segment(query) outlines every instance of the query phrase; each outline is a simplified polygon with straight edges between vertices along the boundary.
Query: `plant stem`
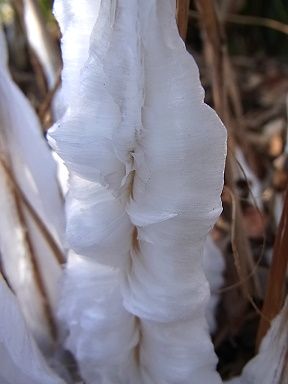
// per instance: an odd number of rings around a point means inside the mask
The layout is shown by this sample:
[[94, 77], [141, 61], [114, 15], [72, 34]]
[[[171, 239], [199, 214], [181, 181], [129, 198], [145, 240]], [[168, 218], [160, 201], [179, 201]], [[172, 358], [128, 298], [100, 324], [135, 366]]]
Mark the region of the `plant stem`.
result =
[[[228, 87], [226, 79], [227, 52], [225, 40], [225, 34], [221, 24], [218, 18], [214, 3], [210, 0], [197, 0], [196, 5], [199, 12], [199, 16], [203, 33], [204, 50], [206, 51], [206, 59], [211, 71], [212, 88], [214, 105], [217, 112], [225, 124], [228, 130], [228, 151], [226, 163], [225, 178], [226, 184], [232, 192], [235, 198], [235, 221], [234, 225], [235, 229], [234, 238], [232, 248], [237, 250], [237, 257], [235, 257], [235, 264], [240, 280], [247, 282], [241, 286], [245, 297], [250, 296], [251, 286], [245, 278], [253, 268], [254, 264], [253, 258], [249, 242], [244, 230], [243, 219], [240, 202], [238, 197], [235, 192], [233, 159], [234, 155], [234, 138], [230, 128], [230, 112], [228, 106]], [[253, 275], [255, 287], [259, 287], [257, 281]]]
[[288, 262], [288, 187], [287, 187], [282, 215], [278, 229], [274, 246], [272, 262], [271, 267], [269, 272], [267, 288], [262, 311], [263, 315], [261, 318], [257, 338], [257, 346], [260, 346], [261, 341], [267, 332], [270, 326], [270, 323], [280, 311], [283, 305], [285, 293], [285, 284]]
[[190, 0], [177, 0], [177, 21], [178, 25], [179, 33], [181, 37], [184, 41], [185, 42], [187, 35], [189, 16], [189, 10]]

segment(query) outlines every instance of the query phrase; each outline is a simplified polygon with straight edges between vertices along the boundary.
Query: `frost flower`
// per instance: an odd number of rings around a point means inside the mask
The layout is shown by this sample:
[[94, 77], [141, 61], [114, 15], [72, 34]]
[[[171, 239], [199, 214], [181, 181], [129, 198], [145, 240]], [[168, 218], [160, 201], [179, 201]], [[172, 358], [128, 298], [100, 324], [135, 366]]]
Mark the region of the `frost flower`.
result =
[[1, 265], [10, 284], [16, 295], [30, 329], [42, 349], [50, 353], [53, 348], [53, 312], [56, 308], [58, 286], [61, 270], [58, 258], [64, 257], [61, 243], [63, 243], [64, 219], [63, 205], [56, 177], [56, 167], [51, 155], [49, 148], [42, 135], [41, 128], [35, 113], [28, 101], [10, 77], [6, 62], [7, 56], [4, 38], [0, 29], [0, 55], [1, 59], [0, 68], [0, 205], [1, 209], [0, 230], [0, 247]]
[[284, 384], [287, 382], [288, 372], [287, 360], [288, 348], [288, 329], [287, 325], [288, 317], [288, 297], [279, 315], [274, 319], [268, 332], [262, 341], [259, 353], [244, 367], [241, 377], [230, 380], [227, 384], [255, 384], [259, 383], [264, 384]]
[[86, 32], [75, 37], [76, 44], [66, 36], [79, 24], [82, 16], [79, 1], [57, 2], [57, 14], [63, 33], [64, 89], [67, 105], [66, 113], [50, 133], [52, 144], [66, 163], [71, 173], [71, 182], [67, 202], [67, 237], [70, 245], [77, 254], [71, 253], [65, 275], [60, 315], [68, 330], [67, 346], [74, 354], [79, 363], [81, 374], [88, 383], [192, 383], [222, 383], [215, 369], [216, 360], [204, 317], [210, 290], [202, 268], [203, 247], [208, 233], [221, 211], [220, 195], [223, 184], [226, 132], [217, 115], [204, 102], [204, 93], [200, 84], [198, 69], [179, 36], [175, 20], [175, 0], [113, 0], [96, 2], [87, 0], [81, 2], [81, 9], [90, 9]]
[[2, 277], [0, 275], [0, 295], [1, 309], [0, 332], [0, 378], [1, 384], [64, 384], [64, 381], [61, 379], [50, 369], [32, 337], [27, 327], [16, 298], [10, 291]]

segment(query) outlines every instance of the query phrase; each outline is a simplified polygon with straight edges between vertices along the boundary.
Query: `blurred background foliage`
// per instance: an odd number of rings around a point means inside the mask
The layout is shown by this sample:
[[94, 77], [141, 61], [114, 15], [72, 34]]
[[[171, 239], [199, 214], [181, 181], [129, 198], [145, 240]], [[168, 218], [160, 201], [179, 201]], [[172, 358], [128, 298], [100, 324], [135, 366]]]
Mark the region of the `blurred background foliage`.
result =
[[[229, 37], [228, 41], [231, 54], [248, 54], [263, 53], [271, 55], [279, 55], [286, 59], [288, 55], [287, 44], [287, 36], [271, 29], [255, 25], [250, 25], [248, 29], [244, 22], [242, 25], [236, 24], [228, 26]], [[243, 15], [254, 16], [260, 18], [268, 18], [280, 21], [285, 24], [288, 24], [288, 0], [246, 0], [224, 1], [220, 0], [220, 3], [230, 4], [232, 12]], [[53, 6], [53, 0], [39, 0], [38, 2], [45, 17], [47, 23], [51, 22], [53, 18], [51, 14], [51, 10]], [[14, 2], [18, 2], [21, 0], [0, 0], [0, 6], [8, 5]], [[195, 32], [192, 26], [191, 31]], [[193, 0], [191, 6], [193, 9]]]
[[[228, 39], [229, 52], [233, 55], [248, 55], [263, 54], [276, 56], [284, 60], [288, 60], [288, 46], [287, 35], [269, 28], [257, 25], [262, 19], [270, 19], [278, 21], [288, 25], [288, 0], [241, 0], [229, 1], [221, 0], [217, 2], [221, 5], [219, 8], [227, 12], [227, 21], [229, 21], [229, 14], [243, 16], [239, 22], [236, 21], [232, 23], [227, 22], [226, 27]], [[198, 46], [197, 41], [198, 27], [190, 23], [188, 33], [188, 40], [194, 40], [196, 47]], [[193, 1], [191, 1], [191, 8], [194, 9]], [[249, 16], [248, 17], [245, 23], [245, 16]], [[254, 16], [254, 20], [249, 19]], [[225, 22], [225, 17], [223, 21]]]
[[[230, 42], [231, 53], [236, 53], [255, 54], [255, 46], [256, 48], [256, 52], [262, 52], [269, 55], [279, 55], [286, 59], [288, 58], [287, 41], [287, 36], [271, 29], [257, 26], [248, 29], [244, 25], [231, 27], [231, 35], [233, 38]], [[241, 10], [241, 14], [255, 16], [261, 18], [268, 18], [280, 21], [288, 25], [288, 0], [255, 0], [253, 1], [243, 1], [243, 5]]]

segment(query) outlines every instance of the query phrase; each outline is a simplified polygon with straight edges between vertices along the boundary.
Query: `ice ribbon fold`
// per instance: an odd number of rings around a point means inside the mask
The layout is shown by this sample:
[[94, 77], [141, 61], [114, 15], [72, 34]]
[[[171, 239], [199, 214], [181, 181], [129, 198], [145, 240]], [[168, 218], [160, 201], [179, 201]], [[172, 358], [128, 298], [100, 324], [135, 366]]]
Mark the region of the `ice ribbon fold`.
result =
[[[64, 234], [64, 207], [56, 177], [56, 166], [42, 132], [41, 127], [36, 115], [29, 102], [14, 82], [10, 75], [7, 63], [7, 55], [4, 36], [0, 27], [0, 184], [0, 205], [1, 209], [0, 230], [0, 244], [1, 262], [10, 283], [17, 296], [27, 322], [38, 342], [44, 350], [49, 350], [53, 342], [44, 302], [48, 301], [51, 312], [56, 308], [58, 282], [61, 272], [58, 256], [64, 258], [62, 245]], [[51, 236], [47, 241], [47, 232]]]
[[58, 377], [48, 366], [35, 343], [29, 331], [21, 312], [21, 310], [16, 299], [0, 275], [0, 298], [1, 306], [0, 329], [0, 378], [1, 384], [64, 384], [64, 381]]
[[[220, 378], [215, 370], [216, 360], [207, 330], [205, 311], [209, 295], [209, 289], [202, 265], [203, 247], [207, 235], [221, 211], [220, 193], [222, 188], [226, 133], [218, 117], [203, 101], [204, 94], [200, 84], [198, 69], [179, 36], [175, 19], [175, 1], [150, 0], [140, 4], [142, 46], [144, 61], [144, 102], [142, 110], [143, 127], [140, 144], [135, 149], [135, 173], [131, 203], [128, 209], [130, 217], [138, 232], [138, 248], [132, 253], [132, 267], [127, 276], [127, 283], [124, 293], [124, 307], [141, 319], [142, 341], [140, 348], [140, 359], [145, 383], [190, 383], [221, 383]], [[151, 222], [139, 223], [138, 219], [142, 212], [151, 213]], [[163, 220], [164, 211], [168, 220]]]
[[225, 382], [228, 384], [252, 384], [256, 383], [267, 384], [285, 384], [287, 381], [288, 368], [287, 364], [288, 344], [288, 328], [287, 324], [288, 318], [288, 296], [284, 305], [281, 311], [273, 321], [267, 334], [262, 341], [259, 352], [244, 368], [241, 376]]
[[[67, 238], [70, 245], [77, 254], [71, 252], [63, 282], [60, 317], [66, 325], [68, 333], [67, 346], [73, 353], [78, 361], [81, 375], [89, 383], [134, 384], [139, 381], [136, 366], [135, 348], [138, 342], [138, 334], [135, 317], [125, 310], [122, 303], [121, 287], [124, 272], [129, 264], [133, 228], [126, 211], [126, 206], [130, 193], [133, 164], [133, 157], [130, 152], [133, 148], [136, 128], [140, 126], [139, 117], [140, 81], [137, 48], [138, 27], [136, 13], [138, 9], [135, 1], [101, 1], [98, 8], [93, 1], [85, 2], [85, 6], [91, 10], [90, 16], [93, 21], [93, 33], [82, 36], [85, 53], [87, 46], [87, 60], [78, 57], [74, 60], [69, 56], [74, 42], [66, 35], [81, 23], [81, 11], [77, 12], [77, 7], [82, 5], [77, 1], [63, 2], [62, 13], [59, 18], [63, 34], [62, 45], [64, 68], [64, 91], [70, 87], [76, 91], [71, 93], [65, 115], [50, 133], [50, 140], [64, 159], [70, 170], [70, 190], [67, 197]], [[68, 31], [67, 23], [69, 7], [75, 11]], [[115, 64], [121, 71], [122, 77], [117, 75]], [[73, 77], [70, 77], [70, 68], [73, 68]], [[80, 126], [83, 134], [78, 135]], [[115, 63], [115, 51], [118, 59]], [[76, 293], [72, 287], [78, 288]]]

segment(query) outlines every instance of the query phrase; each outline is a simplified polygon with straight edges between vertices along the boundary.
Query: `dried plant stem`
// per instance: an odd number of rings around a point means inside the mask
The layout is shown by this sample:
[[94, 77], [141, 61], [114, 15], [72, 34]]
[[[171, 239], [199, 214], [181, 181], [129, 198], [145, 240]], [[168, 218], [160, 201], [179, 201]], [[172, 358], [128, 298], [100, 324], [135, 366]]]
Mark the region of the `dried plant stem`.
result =
[[203, 36], [203, 42], [207, 64], [209, 65], [211, 72], [213, 99], [216, 111], [224, 121], [228, 121], [227, 95], [227, 89], [224, 82], [224, 56], [223, 52], [225, 45], [224, 40], [223, 31], [218, 21], [215, 8], [213, 4], [210, 0], [197, 0], [196, 5], [199, 11], [199, 17], [201, 21], [201, 25]]
[[285, 294], [285, 282], [288, 264], [288, 187], [286, 192], [284, 205], [280, 222], [277, 233], [275, 242], [271, 267], [269, 273], [267, 288], [262, 311], [264, 315], [260, 321], [257, 338], [257, 346], [259, 347], [262, 339], [265, 335], [270, 327], [270, 323], [280, 311], [283, 305]]
[[[210, 0], [198, 0], [196, 2], [203, 31], [204, 45], [207, 62], [211, 70], [211, 74], [213, 97], [215, 108], [218, 113], [228, 128], [228, 151], [226, 163], [225, 178], [226, 185], [232, 192], [235, 197], [235, 228], [232, 248], [237, 250], [238, 257], [235, 258], [235, 264], [239, 277], [241, 281], [247, 281], [242, 285], [242, 289], [244, 296], [250, 298], [252, 289], [251, 284], [244, 277], [250, 275], [250, 270], [254, 270], [254, 262], [249, 242], [245, 233], [240, 202], [235, 192], [234, 181], [234, 169], [233, 165], [234, 139], [230, 127], [230, 115], [228, 105], [228, 90], [227, 81], [225, 81], [226, 66], [228, 61], [225, 40], [225, 35], [217, 15], [214, 3]], [[259, 285], [255, 276], [253, 274], [254, 288], [258, 291]]]
[[[230, 133], [230, 137], [233, 130], [233, 135], [238, 144], [240, 145], [245, 157], [249, 159], [249, 163], [254, 171], [258, 171], [257, 158], [251, 148], [249, 143], [246, 138], [247, 137], [246, 124], [246, 119], [244, 115], [241, 98], [239, 87], [236, 80], [235, 73], [232, 63], [226, 48], [225, 37], [225, 32], [220, 21], [222, 20], [226, 21], [226, 16], [218, 16], [216, 12], [214, 12], [214, 18], [212, 12], [210, 12], [210, 19], [209, 32], [210, 36], [213, 36], [213, 30], [217, 31], [219, 37], [218, 39], [214, 36], [213, 41], [214, 45], [220, 49], [222, 54], [222, 64], [219, 60], [217, 64], [217, 68], [216, 72], [220, 73], [220, 65], [223, 72], [223, 78], [222, 83], [217, 82], [218, 86], [225, 85], [227, 95], [222, 95], [228, 98], [235, 118], [236, 128], [233, 127], [234, 124], [229, 123]], [[189, 17], [196, 19], [200, 19], [200, 12], [193, 11], [189, 11]], [[220, 94], [216, 99], [221, 101]], [[224, 99], [222, 103], [229, 101]]]
[[51, 106], [53, 99], [61, 83], [61, 74], [60, 70], [57, 76], [56, 81], [53, 87], [47, 93], [45, 98], [39, 108], [38, 114], [39, 118], [42, 123], [42, 125], [44, 125], [44, 121], [46, 116], [46, 114], [50, 112], [52, 115]]
[[177, 21], [178, 25], [179, 33], [181, 37], [184, 41], [186, 40], [188, 28], [189, 14], [189, 10], [190, 0], [177, 0]]

